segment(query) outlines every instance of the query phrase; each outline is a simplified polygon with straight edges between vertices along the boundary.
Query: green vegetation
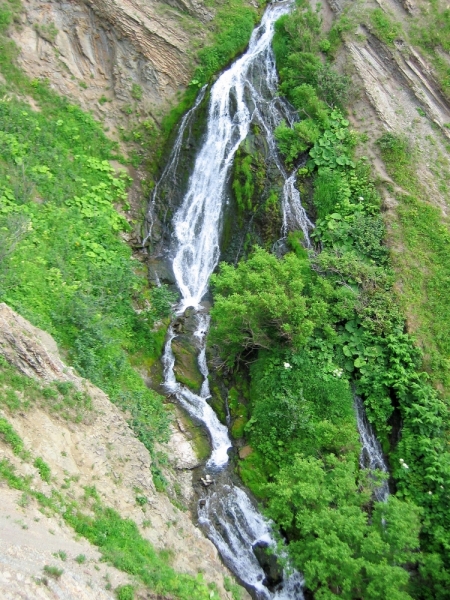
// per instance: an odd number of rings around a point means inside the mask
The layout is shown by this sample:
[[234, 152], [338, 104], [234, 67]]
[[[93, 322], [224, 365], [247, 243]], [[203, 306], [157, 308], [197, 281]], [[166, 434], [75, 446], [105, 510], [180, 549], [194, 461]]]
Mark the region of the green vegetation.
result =
[[234, 168], [233, 189], [237, 203], [239, 213], [241, 213], [245, 210], [252, 210], [252, 200], [255, 186], [254, 181], [254, 177], [252, 167], [253, 158], [251, 154], [242, 157], [240, 150], [237, 151], [234, 163]]
[[[320, 20], [304, 0], [298, 1], [296, 11], [277, 22], [274, 44], [281, 79], [280, 88], [304, 118], [291, 129], [284, 124], [276, 131], [279, 147], [290, 166], [306, 155], [309, 159], [300, 174], [311, 187], [317, 224], [312, 236], [322, 252], [305, 252], [296, 233], [289, 236], [290, 252], [280, 260], [259, 248], [236, 268], [223, 264], [213, 280], [215, 299], [211, 337], [228, 369], [247, 371], [251, 381], [249, 418], [244, 431], [253, 451], [238, 465], [242, 478], [266, 506], [267, 513], [284, 531], [293, 563], [305, 573], [306, 587], [317, 598], [430, 598], [444, 600], [448, 592], [448, 495], [450, 465], [447, 404], [430, 383], [424, 365], [444, 379], [448, 352], [447, 279], [448, 233], [437, 210], [413, 197], [412, 156], [404, 141], [387, 134], [379, 142], [390, 173], [411, 195], [400, 195], [398, 233], [409, 251], [391, 259], [384, 244], [386, 232], [380, 212], [381, 200], [371, 177], [366, 158], [356, 159], [357, 138], [343, 112], [343, 106], [317, 75], [325, 69], [347, 94], [349, 82], [339, 78], [328, 58], [332, 40], [322, 34]], [[378, 481], [356, 466], [360, 449], [353, 406], [354, 391], [363, 397], [366, 411], [388, 455], [396, 490], [386, 503], [376, 503], [371, 495]], [[405, 330], [405, 319], [394, 290], [395, 274], [400, 263], [409, 264], [404, 282], [409, 300], [424, 302], [420, 282], [430, 281], [426, 304], [418, 307], [425, 328], [436, 318], [425, 358]], [[395, 27], [374, 15], [374, 25], [389, 43], [398, 35]], [[425, 257], [426, 280], [417, 268]], [[436, 314], [430, 312], [429, 296]], [[401, 437], [397, 428], [401, 418]]]
[[44, 573], [48, 576], [55, 579], [59, 579], [63, 573], [63, 569], [59, 568], [55, 566], [45, 565], [43, 568]]
[[34, 27], [35, 29], [42, 38], [51, 43], [54, 42], [58, 33], [58, 30], [53, 22], [43, 23], [35, 24]]
[[428, 191], [421, 188], [414, 171], [414, 151], [404, 139], [386, 133], [378, 141], [387, 170], [391, 176], [407, 193], [397, 193], [396, 198], [399, 204], [396, 210], [396, 219], [391, 228], [392, 246], [402, 248], [402, 252], [393, 252], [393, 262], [402, 291], [400, 298], [402, 306], [410, 321], [410, 325], [424, 350], [426, 367], [436, 385], [448, 395], [450, 388], [450, 365], [448, 361], [450, 354], [450, 309], [447, 301], [450, 270], [447, 258], [450, 251], [449, 222], [440, 209], [428, 202]]
[[66, 520], [78, 534], [82, 535], [92, 543], [98, 546], [104, 558], [116, 567], [138, 578], [142, 583], [158, 593], [170, 593], [181, 599], [198, 598], [209, 598], [209, 590], [200, 576], [196, 578], [175, 573], [169, 565], [169, 556], [167, 552], [156, 552], [148, 541], [141, 537], [135, 523], [130, 520], [122, 519], [114, 510], [101, 506], [97, 503], [92, 507], [96, 516], [90, 517], [79, 512], [69, 515]]
[[232, 581], [232, 579], [228, 577], [224, 577], [224, 586], [225, 590], [231, 593], [233, 598], [233, 600], [241, 600], [241, 594], [242, 588], [238, 585]]
[[37, 457], [34, 462], [33, 464], [35, 468], [39, 471], [40, 476], [42, 480], [48, 483], [50, 483], [51, 477], [51, 472], [50, 468], [46, 462], [41, 458]]
[[448, 62], [440, 51], [448, 52], [450, 49], [450, 10], [448, 6], [436, 0], [431, 0], [430, 2], [426, 2], [421, 9], [420, 17], [414, 19], [411, 28], [411, 38], [413, 43], [417, 44], [431, 61], [437, 73], [441, 85], [445, 94], [450, 98], [450, 67]]
[[379, 39], [388, 45], [392, 45], [400, 36], [402, 31], [401, 26], [390, 18], [380, 7], [372, 11], [370, 15], [370, 20]]
[[[399, 598], [407, 598], [408, 573], [399, 567], [411, 561], [418, 542], [419, 514], [415, 506], [392, 497], [387, 505], [383, 503], [371, 507], [370, 498], [376, 482], [356, 469], [359, 446], [349, 380], [357, 359], [346, 365], [347, 330], [340, 325], [346, 320], [351, 326], [356, 294], [346, 287], [336, 286], [311, 270], [307, 256], [289, 253], [280, 261], [262, 249], [256, 249], [254, 254], [235, 268], [222, 264], [221, 273], [214, 278], [215, 304], [212, 313], [215, 325], [211, 333], [211, 341], [220, 343], [223, 359], [231, 366], [235, 360], [251, 363], [251, 417], [245, 428], [250, 443], [254, 451], [244, 462], [240, 471], [245, 483], [266, 502], [268, 513], [288, 535], [290, 555], [295, 565], [305, 573], [308, 589], [318, 593], [328, 587], [341, 590], [344, 598], [384, 598], [390, 593]], [[387, 515], [392, 529], [383, 529], [381, 522]]]
[[129, 585], [124, 585], [117, 588], [116, 587], [115, 593], [117, 597], [118, 600], [133, 600], [135, 596], [134, 595], [134, 590], [133, 586]]
[[89, 396], [84, 392], [79, 391], [69, 382], [62, 382], [42, 383], [20, 374], [0, 356], [0, 385], [2, 392], [0, 396], [0, 406], [9, 412], [14, 413], [19, 411], [24, 412], [35, 406], [42, 408], [49, 412], [55, 412], [65, 419], [77, 422], [81, 421], [92, 411], [92, 402]]
[[[6, 2], [0, 6], [0, 69], [7, 83], [0, 87], [0, 298], [37, 326], [50, 332], [65, 351], [68, 361], [84, 376], [107, 392], [112, 400], [131, 415], [131, 424], [144, 444], [151, 450], [155, 439], [164, 439], [167, 434], [168, 416], [159, 395], [148, 389], [132, 365], [149, 366], [159, 357], [164, 339], [164, 327], [159, 323], [169, 315], [173, 296], [164, 288], [150, 290], [120, 233], [131, 229], [125, 217], [128, 211], [127, 190], [130, 180], [124, 169], [116, 172], [110, 164], [111, 159], [123, 160], [117, 154], [116, 145], [106, 138], [100, 125], [90, 116], [54, 93], [44, 81], [30, 80], [15, 66], [15, 45], [3, 34], [20, 10], [19, 4]], [[33, 394], [45, 398], [64, 413], [80, 413], [87, 405], [83, 395], [69, 390], [47, 388], [40, 391], [35, 387]], [[15, 392], [15, 375], [6, 401], [16, 408], [22, 403]], [[29, 96], [39, 105], [39, 112], [17, 97]]]
[[6, 444], [10, 445], [15, 455], [20, 455], [23, 451], [23, 441], [8, 421], [4, 417], [0, 417], [0, 437]]
[[80, 565], [85, 563], [86, 561], [86, 556], [84, 554], [80, 554], [79, 556], [78, 554], [76, 558], [75, 556], [75, 561]]

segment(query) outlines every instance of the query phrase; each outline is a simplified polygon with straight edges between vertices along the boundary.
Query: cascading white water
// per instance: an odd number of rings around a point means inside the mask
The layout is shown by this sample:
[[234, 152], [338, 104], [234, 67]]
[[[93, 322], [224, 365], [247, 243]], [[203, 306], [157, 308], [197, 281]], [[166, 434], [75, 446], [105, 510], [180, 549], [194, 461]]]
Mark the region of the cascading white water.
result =
[[294, 570], [290, 575], [285, 576], [283, 586], [271, 593], [264, 584], [265, 575], [253, 551], [253, 547], [257, 544], [271, 546], [276, 550], [270, 525], [259, 513], [243, 490], [231, 484], [226, 484], [220, 488], [220, 493], [212, 492], [208, 497], [204, 505], [199, 510], [199, 522], [205, 529], [209, 537], [218, 549], [225, 562], [234, 573], [251, 588], [259, 600], [290, 600], [303, 598], [302, 590], [303, 580], [300, 574]]
[[[302, 600], [302, 578], [298, 572], [285, 573], [282, 582], [275, 585], [272, 592], [264, 583], [266, 575], [253, 550], [255, 544], [262, 543], [275, 548], [276, 544], [269, 522], [263, 518], [245, 492], [230, 481], [225, 469], [231, 444], [227, 429], [219, 420], [207, 401], [210, 396], [205, 348], [205, 338], [209, 325], [209, 316], [202, 312], [200, 303], [207, 290], [210, 276], [218, 263], [221, 219], [226, 198], [225, 188], [236, 151], [249, 132], [250, 123], [254, 122], [262, 126], [272, 158], [285, 180], [282, 202], [284, 235], [289, 228], [302, 229], [308, 245], [308, 232], [313, 227], [301, 205], [299, 192], [295, 190], [295, 174], [287, 175], [277, 154], [274, 130], [284, 117], [291, 124], [295, 114], [286, 103], [276, 96], [277, 76], [271, 44], [276, 19], [290, 10], [292, 4], [290, 0], [270, 5], [266, 11], [261, 23], [253, 33], [247, 52], [219, 77], [211, 90], [206, 134], [196, 159], [185, 196], [173, 219], [174, 234], [171, 251], [173, 258], [173, 272], [182, 297], [178, 310], [179, 315], [188, 307], [196, 308], [197, 328], [193, 335], [199, 348], [198, 365], [204, 380], [199, 395], [176, 381], [174, 370], [175, 360], [172, 350], [172, 341], [176, 336], [174, 329], [170, 327], [163, 358], [165, 385], [167, 391], [174, 395], [193, 418], [204, 424], [210, 436], [212, 452], [206, 466], [209, 475], [216, 478], [215, 484], [207, 488], [199, 508], [199, 522], [217, 547], [223, 559], [243, 584], [262, 600]], [[162, 179], [167, 179], [176, 169], [184, 132], [190, 116], [183, 121]]]
[[199, 340], [202, 345], [198, 359], [200, 370], [204, 378], [200, 394], [195, 394], [186, 387], [176, 381], [174, 370], [175, 358], [172, 351], [172, 341], [176, 335], [171, 326], [168, 336], [163, 357], [164, 375], [164, 383], [166, 390], [175, 395], [182, 406], [197, 420], [204, 424], [209, 433], [212, 447], [212, 453], [207, 463], [208, 467], [219, 469], [228, 463], [228, 449], [232, 446], [228, 433], [227, 427], [221, 424], [214, 411], [206, 400], [210, 397], [208, 378], [208, 369], [206, 363], [204, 343], [209, 323], [209, 316], [201, 313], [197, 313], [198, 327], [194, 334]]
[[247, 52], [219, 77], [211, 90], [206, 134], [189, 181], [188, 190], [173, 220], [174, 232], [173, 248], [173, 271], [183, 299], [181, 309], [191, 306], [198, 307], [208, 287], [209, 278], [218, 263], [221, 220], [227, 181], [236, 151], [248, 134], [252, 121], [262, 124], [268, 144], [276, 163], [286, 182], [282, 203], [284, 228], [301, 228], [308, 242], [308, 230], [313, 227], [301, 205], [298, 192], [293, 193], [295, 176], [287, 176], [277, 156], [273, 130], [284, 118], [292, 117], [286, 105], [276, 97], [277, 77], [275, 62], [271, 46], [275, 21], [290, 9], [292, 2], [281, 2], [269, 6], [259, 27], [254, 30]]
[[186, 112], [181, 121], [179, 126], [177, 135], [168, 160], [159, 179], [156, 184], [153, 191], [149, 208], [146, 219], [147, 232], [142, 244], [143, 248], [147, 241], [151, 238], [153, 226], [153, 216], [152, 211], [161, 186], [170, 177], [174, 178], [176, 173], [180, 155], [184, 133], [192, 118], [203, 99], [208, 85], [204, 85], [197, 97], [194, 104], [190, 110]]
[[[361, 398], [355, 395], [355, 407], [358, 429], [362, 446], [360, 457], [360, 467], [375, 473], [378, 471], [388, 475], [388, 469], [385, 463], [381, 446], [376, 437], [371, 426], [366, 417], [365, 410]], [[377, 501], [387, 501], [389, 494], [389, 489], [387, 480], [382, 480], [380, 484], [375, 487], [374, 492], [374, 496]]]

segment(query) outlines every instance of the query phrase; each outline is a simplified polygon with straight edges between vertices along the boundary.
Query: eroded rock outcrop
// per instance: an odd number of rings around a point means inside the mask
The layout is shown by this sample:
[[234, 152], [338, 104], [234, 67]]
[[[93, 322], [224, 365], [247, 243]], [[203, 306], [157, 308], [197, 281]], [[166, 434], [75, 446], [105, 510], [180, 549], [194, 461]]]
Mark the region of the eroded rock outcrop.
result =
[[157, 117], [165, 110], [175, 94], [187, 84], [192, 71], [191, 54], [192, 38], [201, 41], [206, 34], [203, 24], [212, 18], [212, 13], [198, 0], [175, 0], [170, 3], [136, 0], [68, 0], [52, 1], [24, 0], [20, 26], [10, 32], [19, 49], [19, 63], [31, 78], [47, 78], [52, 87], [63, 95], [73, 99], [85, 109], [93, 110], [97, 117], [102, 117], [111, 131], [115, 131], [137, 102], [141, 111]]

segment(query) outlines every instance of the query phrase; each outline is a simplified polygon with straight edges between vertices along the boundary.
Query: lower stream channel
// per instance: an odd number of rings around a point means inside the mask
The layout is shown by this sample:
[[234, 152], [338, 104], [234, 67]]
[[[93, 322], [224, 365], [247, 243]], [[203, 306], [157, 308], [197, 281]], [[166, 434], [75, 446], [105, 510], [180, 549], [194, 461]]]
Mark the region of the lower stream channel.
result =
[[[254, 502], [237, 482], [229, 466], [229, 451], [232, 446], [227, 427], [221, 423], [208, 402], [210, 395], [205, 347], [209, 323], [208, 311], [202, 300], [207, 293], [209, 278], [219, 262], [223, 215], [227, 197], [226, 190], [236, 152], [249, 133], [251, 124], [257, 125], [264, 136], [271, 159], [284, 182], [281, 203], [283, 221], [282, 236], [291, 230], [303, 230], [305, 244], [309, 246], [309, 233], [313, 227], [303, 207], [297, 190], [295, 173], [286, 173], [277, 153], [273, 129], [283, 120], [291, 124], [296, 118], [295, 112], [277, 95], [277, 74], [271, 45], [276, 20], [291, 9], [293, 2], [289, 1], [269, 4], [260, 24], [253, 32], [247, 51], [221, 74], [210, 90], [206, 129], [201, 141], [185, 192], [172, 218], [172, 235], [167, 255], [181, 298], [177, 311], [178, 316], [193, 308], [196, 328], [191, 336], [203, 382], [198, 394], [176, 380], [174, 369], [175, 359], [171, 344], [178, 334], [173, 323], [169, 329], [163, 359], [165, 388], [193, 418], [207, 429], [212, 447], [211, 455], [204, 468], [204, 492], [198, 503], [198, 520], [205, 533], [216, 546], [223, 560], [241, 583], [256, 599], [303, 599], [301, 574], [288, 568], [283, 573], [274, 556], [264, 550], [277, 545], [270, 524], [260, 513]], [[154, 192], [147, 220], [149, 225], [148, 238], [152, 235], [152, 209], [162, 185], [176, 179], [184, 131], [205, 95], [205, 88], [200, 91], [197, 101], [181, 122], [171, 154]], [[379, 447], [366, 443], [367, 452]], [[358, 415], [364, 409], [358, 404]], [[364, 424], [362, 415], [357, 422]]]

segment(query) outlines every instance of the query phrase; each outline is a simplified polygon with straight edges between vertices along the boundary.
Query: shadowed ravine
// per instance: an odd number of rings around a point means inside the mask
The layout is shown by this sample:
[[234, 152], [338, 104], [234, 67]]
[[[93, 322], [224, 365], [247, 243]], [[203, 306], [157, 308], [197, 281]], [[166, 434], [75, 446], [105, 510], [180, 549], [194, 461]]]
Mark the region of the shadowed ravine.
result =
[[[228, 470], [229, 460], [228, 452], [232, 446], [227, 427], [221, 423], [207, 400], [210, 396], [205, 349], [205, 340], [209, 326], [209, 315], [201, 303], [208, 290], [209, 279], [220, 259], [220, 240], [227, 185], [236, 152], [249, 133], [250, 125], [257, 124], [265, 137], [270, 155], [284, 181], [281, 205], [283, 220], [282, 237], [292, 230], [302, 230], [306, 245], [310, 246], [309, 233], [313, 227], [300, 201], [300, 195], [296, 188], [296, 174], [286, 172], [277, 154], [274, 131], [283, 119], [292, 124], [296, 117], [290, 106], [277, 96], [277, 73], [271, 45], [276, 20], [291, 9], [292, 2], [280, 2], [269, 5], [259, 26], [254, 30], [247, 52], [217, 79], [210, 92], [206, 132], [199, 147], [183, 199], [173, 217], [173, 230], [169, 253], [174, 275], [181, 297], [177, 312], [179, 316], [189, 307], [194, 308], [197, 327], [191, 339], [198, 351], [197, 362], [204, 381], [198, 395], [177, 381], [174, 372], [175, 358], [172, 349], [172, 342], [178, 333], [170, 326], [163, 358], [165, 388], [195, 420], [203, 424], [208, 431], [212, 449], [203, 477], [215, 482], [206, 487], [198, 507], [199, 524], [218, 549], [223, 560], [252, 595], [259, 599], [302, 599], [302, 576], [294, 570], [284, 574], [276, 564], [273, 571], [262, 560], [258, 549], [275, 545], [271, 524], [260, 514], [254, 503], [243, 489], [237, 486]], [[206, 92], [203, 88], [195, 105], [183, 118], [169, 159], [154, 192], [148, 218], [150, 237], [153, 210], [160, 187], [176, 180], [183, 134]]]

